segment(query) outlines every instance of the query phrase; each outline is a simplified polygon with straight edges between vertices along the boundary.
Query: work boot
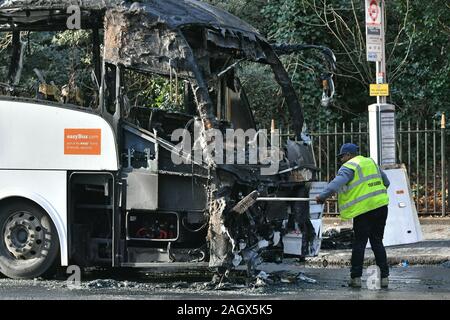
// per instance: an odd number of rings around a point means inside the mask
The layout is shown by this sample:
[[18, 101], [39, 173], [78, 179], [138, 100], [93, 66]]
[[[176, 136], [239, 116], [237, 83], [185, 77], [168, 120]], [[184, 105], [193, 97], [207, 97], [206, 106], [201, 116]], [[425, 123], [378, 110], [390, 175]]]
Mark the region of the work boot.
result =
[[387, 277], [383, 278], [381, 278], [381, 288], [388, 288], [389, 284], [389, 278]]
[[355, 278], [351, 278], [349, 282], [349, 286], [353, 288], [361, 288], [361, 277], [357, 277]]

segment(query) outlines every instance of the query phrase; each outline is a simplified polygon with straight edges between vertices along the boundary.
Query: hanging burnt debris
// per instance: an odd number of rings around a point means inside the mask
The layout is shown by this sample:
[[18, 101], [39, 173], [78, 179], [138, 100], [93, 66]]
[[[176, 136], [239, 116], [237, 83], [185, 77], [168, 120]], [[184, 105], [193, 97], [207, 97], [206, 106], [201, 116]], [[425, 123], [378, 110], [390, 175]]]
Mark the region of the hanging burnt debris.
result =
[[[110, 255], [114, 266], [145, 266], [181, 263], [205, 263], [223, 273], [245, 263], [250, 270], [260, 262], [266, 251], [309, 256], [317, 254], [320, 247], [322, 207], [312, 202], [276, 201], [277, 198], [311, 198], [324, 186], [316, 181], [317, 171], [310, 141], [302, 141], [304, 122], [303, 112], [289, 76], [271, 45], [252, 27], [229, 13], [197, 0], [100, 1], [11, 0], [0, 2], [0, 31], [62, 31], [67, 29], [68, 7], [73, 4], [80, 7], [81, 29], [92, 30], [94, 64], [103, 62], [101, 75], [99, 66], [93, 67], [99, 84], [99, 102], [94, 111], [108, 121], [115, 131], [120, 152], [118, 159], [121, 169], [116, 175], [123, 183], [123, 195], [114, 232], [117, 243]], [[244, 163], [218, 161], [217, 150], [199, 161], [192, 156], [196, 149], [207, 149], [213, 140], [208, 138], [208, 131], [215, 129], [225, 133], [227, 129], [255, 129], [248, 141], [258, 139], [253, 113], [234, 68], [242, 61], [270, 65], [288, 107], [296, 139], [280, 146], [273, 139], [268, 151], [278, 155], [277, 170], [265, 175], [261, 170], [270, 166], [270, 162], [250, 164], [250, 152], [244, 152]], [[171, 112], [129, 104], [127, 71], [150, 77], [157, 75], [168, 80], [182, 112]], [[181, 151], [171, 140], [171, 134], [180, 127], [192, 133], [197, 128], [201, 132], [191, 142], [192, 152]], [[103, 53], [100, 49], [98, 30], [104, 30]], [[75, 238], [73, 251], [83, 251], [83, 244]], [[173, 154], [181, 155], [182, 163], [173, 163]], [[273, 197], [274, 201], [258, 201], [258, 197]], [[235, 154], [242, 146], [231, 146]], [[224, 142], [223, 153], [231, 147]]]

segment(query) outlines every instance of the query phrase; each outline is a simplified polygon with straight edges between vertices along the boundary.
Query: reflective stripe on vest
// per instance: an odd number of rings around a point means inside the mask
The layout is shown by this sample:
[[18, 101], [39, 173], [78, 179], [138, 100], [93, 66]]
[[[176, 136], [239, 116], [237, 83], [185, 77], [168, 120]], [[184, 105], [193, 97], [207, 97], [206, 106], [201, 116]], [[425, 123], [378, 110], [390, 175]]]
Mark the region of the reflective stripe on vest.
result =
[[387, 194], [387, 191], [385, 190], [380, 190], [367, 194], [364, 195], [355, 199], [356, 200], [351, 201], [340, 207], [341, 210], [344, 210], [361, 201], [374, 196], [381, 194]]
[[343, 166], [354, 171], [354, 178], [339, 191], [339, 197], [338, 201], [339, 205], [339, 211], [342, 219], [347, 220], [355, 217], [366, 212], [370, 211], [388, 204], [389, 200], [386, 189], [384, 185], [380, 169], [372, 159], [361, 156], [357, 156], [344, 164]]
[[377, 169], [377, 173], [372, 175], [364, 176], [364, 175], [360, 166], [359, 163], [352, 162], [348, 162], [345, 164], [355, 166], [359, 176], [359, 181], [355, 182], [350, 186], [345, 186], [348, 187], [344, 190], [347, 191], [349, 191], [361, 184], [372, 179], [378, 178], [382, 179], [381, 173], [379, 167], [374, 163]]

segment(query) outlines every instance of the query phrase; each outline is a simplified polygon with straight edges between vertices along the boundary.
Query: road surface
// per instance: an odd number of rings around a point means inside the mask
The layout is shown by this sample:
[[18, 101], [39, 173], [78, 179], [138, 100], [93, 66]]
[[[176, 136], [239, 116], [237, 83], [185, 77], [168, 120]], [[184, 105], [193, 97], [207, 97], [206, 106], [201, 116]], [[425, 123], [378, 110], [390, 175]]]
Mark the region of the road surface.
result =
[[[363, 289], [352, 289], [347, 286], [347, 279], [349, 272], [347, 268], [303, 268], [299, 266], [294, 266], [287, 272], [279, 271], [280, 265], [266, 268], [268, 274], [277, 274], [277, 281], [256, 288], [254, 282], [245, 285], [244, 280], [237, 278], [232, 285], [221, 290], [206, 285], [209, 279], [200, 275], [189, 276], [190, 281], [185, 281], [186, 276], [163, 276], [153, 277], [144, 273], [115, 276], [111, 273], [107, 274], [100, 273], [84, 274], [79, 286], [74, 287], [64, 279], [54, 280], [22, 280], [0, 279], [0, 299], [24, 300], [49, 299], [89, 300], [134, 299], [250, 299], [254, 300], [285, 299], [351, 299], [443, 299], [450, 300], [450, 268], [444, 265], [434, 266], [421, 266], [395, 267], [391, 268], [391, 287], [386, 290], [367, 290], [366, 282], [367, 274], [363, 278]], [[315, 279], [315, 284], [300, 280], [295, 280], [295, 276], [298, 272], [302, 272], [309, 278]]]

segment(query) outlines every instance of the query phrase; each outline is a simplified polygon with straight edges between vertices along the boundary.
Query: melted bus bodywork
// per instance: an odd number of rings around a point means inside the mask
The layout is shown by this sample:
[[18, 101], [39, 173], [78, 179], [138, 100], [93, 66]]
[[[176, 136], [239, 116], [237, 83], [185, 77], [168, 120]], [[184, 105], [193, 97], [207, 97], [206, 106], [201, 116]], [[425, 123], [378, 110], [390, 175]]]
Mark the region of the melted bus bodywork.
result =
[[[27, 124], [20, 131], [0, 119], [0, 131], [14, 139], [19, 135], [32, 132], [47, 148], [26, 147], [27, 139], [21, 139], [24, 148], [7, 151], [13, 147], [1, 139], [0, 174], [17, 187], [11, 192], [0, 182], [0, 208], [11, 208], [0, 212], [5, 217], [3, 226], [0, 271], [11, 277], [30, 277], [42, 274], [52, 261], [40, 257], [58, 247], [62, 265], [73, 263], [85, 266], [105, 265], [131, 267], [208, 265], [222, 272], [245, 263], [251, 268], [263, 259], [279, 259], [285, 245], [284, 252], [304, 256], [317, 255], [320, 246], [322, 206], [313, 203], [294, 201], [257, 201], [257, 196], [309, 198], [318, 193], [324, 184], [315, 182], [317, 169], [310, 144], [305, 141], [290, 141], [275, 150], [282, 156], [277, 173], [262, 175], [260, 170], [268, 164], [248, 164], [218, 163], [214, 158], [175, 164], [171, 155], [180, 152], [171, 140], [172, 131], [179, 128], [204, 132], [214, 128], [224, 133], [227, 129], [257, 130], [243, 87], [233, 69], [241, 60], [270, 66], [288, 107], [295, 135], [300, 138], [304, 122], [302, 109], [289, 77], [274, 49], [255, 29], [227, 12], [196, 0], [153, 0], [130, 3], [126, 1], [0, 1], [0, 30], [13, 33], [13, 56], [9, 71], [9, 97], [0, 98], [0, 116], [4, 119], [15, 115]], [[76, 4], [80, 11], [82, 29], [92, 30], [94, 75], [99, 84], [98, 104], [88, 109], [70, 104], [20, 98], [13, 93], [20, 67], [20, 31], [62, 31], [67, 29], [68, 7]], [[183, 96], [183, 112], [172, 112], [130, 104], [127, 94], [127, 75], [134, 71], [142, 77], [156, 75], [176, 80], [176, 92]], [[31, 179], [45, 179], [45, 172], [62, 172], [67, 191], [60, 195], [64, 204], [52, 205], [51, 194], [55, 193], [52, 186], [31, 184], [34, 190], [26, 191], [27, 171]], [[30, 217], [41, 219], [47, 214], [52, 222], [40, 223], [50, 235], [46, 248], [36, 242], [26, 230]], [[201, 134], [191, 145], [208, 146], [205, 136]], [[77, 138], [89, 140], [85, 149], [77, 144]], [[22, 262], [35, 267], [23, 272]], [[16, 223], [9, 233], [4, 228]], [[31, 192], [38, 194], [34, 198], [26, 196]], [[104, 41], [100, 41], [100, 29], [104, 35]], [[292, 251], [291, 240], [297, 249]], [[27, 157], [27, 149], [34, 155]], [[19, 212], [27, 212], [24, 219]], [[25, 200], [27, 208], [20, 207]]]

